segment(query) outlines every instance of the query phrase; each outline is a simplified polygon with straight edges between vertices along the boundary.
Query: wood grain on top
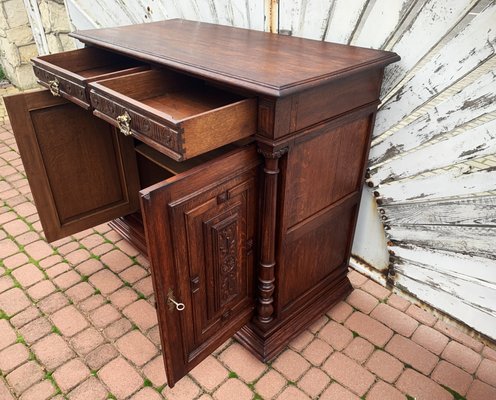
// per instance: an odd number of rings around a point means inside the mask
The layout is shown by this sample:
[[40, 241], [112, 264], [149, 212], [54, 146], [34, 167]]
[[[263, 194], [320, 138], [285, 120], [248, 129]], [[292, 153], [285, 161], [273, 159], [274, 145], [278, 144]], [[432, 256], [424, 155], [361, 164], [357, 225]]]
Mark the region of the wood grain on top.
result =
[[365, 67], [381, 67], [400, 59], [395, 53], [343, 45], [212, 24], [175, 19], [165, 21], [120, 27], [89, 30], [74, 32], [72, 36], [85, 43], [132, 56], [151, 62], [175, 68], [228, 84], [242, 83], [245, 88], [269, 95], [278, 96], [309, 88]]

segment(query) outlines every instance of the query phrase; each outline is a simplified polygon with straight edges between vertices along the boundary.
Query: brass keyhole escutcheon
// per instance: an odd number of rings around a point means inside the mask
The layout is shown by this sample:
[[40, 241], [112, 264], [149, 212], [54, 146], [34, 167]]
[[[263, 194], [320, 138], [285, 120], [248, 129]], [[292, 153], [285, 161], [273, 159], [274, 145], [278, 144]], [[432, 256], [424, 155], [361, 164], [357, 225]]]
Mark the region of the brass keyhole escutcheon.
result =
[[131, 127], [130, 129], [131, 118], [128, 112], [124, 110], [124, 113], [116, 118], [118, 123], [118, 125], [120, 132], [127, 136], [131, 135]]
[[60, 97], [60, 89], [59, 85], [60, 83], [57, 78], [53, 78], [55, 79], [49, 81], [48, 84], [49, 89], [52, 95]]

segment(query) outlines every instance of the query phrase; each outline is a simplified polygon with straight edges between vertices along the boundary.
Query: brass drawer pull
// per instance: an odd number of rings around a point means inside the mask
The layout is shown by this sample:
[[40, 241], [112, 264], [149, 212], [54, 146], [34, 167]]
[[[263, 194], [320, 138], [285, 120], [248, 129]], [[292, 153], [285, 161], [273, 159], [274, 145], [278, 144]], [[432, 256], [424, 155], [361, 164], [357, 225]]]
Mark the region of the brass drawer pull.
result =
[[128, 112], [124, 111], [125, 112], [121, 115], [117, 117], [118, 126], [121, 133], [122, 133], [126, 136], [132, 135], [131, 134], [131, 127], [130, 129], [131, 118]]
[[50, 91], [53, 96], [57, 96], [60, 97], [60, 93], [59, 82], [57, 78], [53, 78], [55, 79], [48, 81], [48, 86]]
[[178, 302], [174, 299], [174, 295], [172, 289], [169, 289], [168, 294], [168, 299], [169, 309], [171, 310], [175, 307], [177, 311], [182, 311], [185, 309], [185, 305], [182, 303]]

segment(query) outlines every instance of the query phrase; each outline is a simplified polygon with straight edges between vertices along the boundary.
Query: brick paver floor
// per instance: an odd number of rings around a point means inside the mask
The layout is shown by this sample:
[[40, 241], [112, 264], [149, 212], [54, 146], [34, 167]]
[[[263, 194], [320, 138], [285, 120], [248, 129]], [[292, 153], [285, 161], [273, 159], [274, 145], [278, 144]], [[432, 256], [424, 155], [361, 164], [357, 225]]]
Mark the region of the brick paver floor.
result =
[[496, 400], [496, 351], [448, 324], [354, 271], [349, 275], [355, 289], [348, 298], [329, 311], [299, 336], [270, 364], [262, 364], [234, 340], [228, 341], [172, 389], [167, 386], [161, 356], [159, 336], [148, 261], [105, 224], [51, 244], [46, 243], [8, 120], [0, 123], [0, 400], [21, 399], [40, 399], [101, 400], [110, 398], [139, 400], [170, 399], [215, 399], [219, 400], [286, 399], [446, 400], [451, 399]]

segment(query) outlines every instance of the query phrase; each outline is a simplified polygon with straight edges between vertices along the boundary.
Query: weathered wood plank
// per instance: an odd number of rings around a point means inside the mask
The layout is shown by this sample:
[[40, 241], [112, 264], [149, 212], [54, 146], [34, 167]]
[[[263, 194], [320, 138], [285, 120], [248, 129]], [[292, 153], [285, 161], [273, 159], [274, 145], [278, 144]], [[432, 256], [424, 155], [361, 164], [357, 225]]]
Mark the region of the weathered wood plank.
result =
[[371, 168], [401, 153], [408, 151], [457, 128], [462, 125], [486, 113], [496, 111], [496, 72], [490, 71], [477, 79], [452, 96], [443, 101], [437, 106], [388, 137], [371, 148], [369, 156], [369, 161]]
[[460, 299], [462, 299], [476, 309], [486, 312], [496, 318], [496, 311], [493, 306], [496, 302], [496, 287], [486, 282], [466, 279], [458, 275], [445, 274], [431, 268], [427, 265], [419, 264], [406, 260], [394, 265], [395, 271], [404, 276], [423, 282], [439, 292], [446, 292]]
[[[349, 0], [334, 0], [324, 39], [326, 41], [348, 44], [351, 38], [369, 0], [355, 0], [350, 2]], [[307, 25], [310, 20], [308, 20]]]
[[49, 49], [47, 40], [45, 34], [38, 3], [36, 0], [23, 0], [30, 24], [34, 39], [39, 55], [45, 55], [49, 53]]
[[378, 216], [378, 209], [371, 188], [365, 187], [362, 193], [360, 205], [360, 209], [352, 249], [352, 254], [359, 257], [368, 264], [379, 270], [387, 269], [389, 262], [389, 255], [387, 249], [386, 239], [384, 233], [384, 228]]
[[194, 0], [193, 4], [199, 19], [203, 22], [220, 23], [218, 13], [217, 15], [216, 0], [205, 0], [197, 1], [199, 0]]
[[[263, 30], [263, 21], [264, 5], [262, 1], [255, 2], [251, 2], [248, 0], [213, 0], [214, 8], [216, 11], [218, 18], [218, 23], [224, 25]], [[200, 4], [203, 1], [199, 1]]]
[[491, 338], [496, 338], [496, 320], [495, 316], [485, 310], [481, 310], [464, 300], [450, 294], [446, 292], [435, 289], [422, 281], [413, 279], [398, 273], [396, 279], [396, 286], [408, 293], [412, 294], [426, 303], [450, 315], [469, 326]]
[[424, 5], [410, 25], [392, 47], [392, 51], [394, 51], [401, 55], [402, 59], [397, 64], [387, 67], [381, 93], [381, 97], [383, 97], [393, 90], [396, 86], [417, 63], [464, 17], [478, 0], [460, 0], [456, 1], [448, 0], [428, 0]]
[[404, 226], [416, 224], [429, 225], [473, 225], [496, 227], [496, 196], [479, 196], [460, 199], [454, 199], [438, 202], [416, 202], [400, 204], [393, 204], [382, 207], [388, 225]]
[[455, 136], [407, 154], [383, 165], [374, 171], [370, 180], [375, 186], [396, 180], [405, 178], [423, 173], [429, 171], [457, 164], [469, 160], [493, 154], [496, 154], [496, 119], [472, 129], [469, 129]]
[[382, 49], [388, 40], [401, 24], [403, 20], [409, 11], [415, 0], [383, 0], [376, 1], [370, 6], [370, 11], [366, 18], [353, 36], [351, 43], [353, 45], [377, 49]]
[[199, 16], [199, 11], [195, 0], [172, 0], [172, 4], [174, 5], [178, 12], [181, 18], [197, 21], [200, 20]]
[[262, 1], [252, 2], [248, 0], [174, 0], [167, 2], [148, 3], [143, 0], [128, 1], [120, 0], [107, 0], [89, 3], [79, 0], [66, 0], [71, 17], [76, 28], [81, 29], [93, 27], [108, 27], [136, 23], [155, 21], [178, 17], [193, 20], [215, 23], [264, 30], [264, 5]]
[[398, 226], [392, 225], [390, 230], [386, 232], [393, 243], [400, 245], [404, 243], [432, 249], [443, 250], [470, 255], [484, 257], [490, 259], [496, 259], [495, 245], [496, 227], [474, 226], [454, 226], [444, 225], [440, 226], [434, 225], [420, 225]]
[[447, 198], [455, 196], [462, 196], [490, 191], [495, 189], [496, 175], [496, 168], [490, 168], [472, 173], [466, 168], [460, 168], [456, 170], [423, 178], [394, 182], [381, 186], [378, 190], [384, 204], [397, 203], [409, 201], [422, 201], [439, 198]]
[[279, 14], [279, 21], [278, 32], [291, 35], [299, 36], [297, 33], [299, 25], [301, 9], [302, 5], [302, 0], [297, 0], [291, 1], [281, 0], [279, 4], [278, 10]]
[[455, 36], [446, 43], [433, 58], [417, 71], [400, 89], [396, 94], [383, 104], [377, 115], [375, 128], [376, 136], [391, 128], [417, 108], [474, 69], [494, 54], [496, 45], [496, 3], [494, 2], [478, 15]]
[[450, 275], [463, 277], [463, 279], [482, 282], [483, 285], [488, 285], [492, 286], [496, 285], [496, 261], [481, 257], [467, 255], [446, 251], [430, 249], [407, 244], [400, 246], [391, 246], [390, 249], [394, 252], [396, 257], [413, 262], [419, 265], [424, 265], [439, 272]]
[[[264, 1], [258, 1], [254, 2], [249, 0], [245, 0], [246, 5], [248, 12], [248, 26], [252, 29], [261, 30], [259, 31], [264, 31], [265, 27], [265, 18], [269, 19], [270, 15], [265, 16], [266, 11]], [[277, 9], [271, 11], [274, 12], [278, 12]], [[276, 31], [277, 33], [277, 27], [275, 27]], [[271, 0], [265, 0], [266, 2]]]
[[320, 40], [324, 38], [328, 24], [330, 11], [333, 4], [333, 0], [282, 0], [279, 5], [279, 28], [282, 33], [290, 33], [294, 36]]
[[67, 0], [68, 7], [70, 12], [71, 19], [74, 25], [78, 29], [86, 29], [92, 27], [110, 27], [122, 25], [131, 24], [132, 22], [123, 10], [112, 0], [107, 0], [105, 3], [101, 2], [88, 3], [83, 1], [75, 0]]

